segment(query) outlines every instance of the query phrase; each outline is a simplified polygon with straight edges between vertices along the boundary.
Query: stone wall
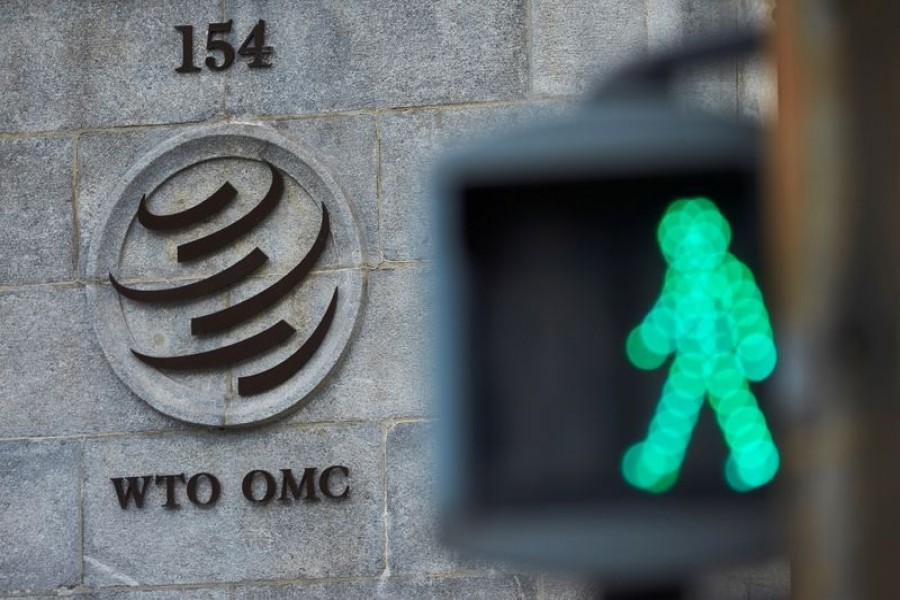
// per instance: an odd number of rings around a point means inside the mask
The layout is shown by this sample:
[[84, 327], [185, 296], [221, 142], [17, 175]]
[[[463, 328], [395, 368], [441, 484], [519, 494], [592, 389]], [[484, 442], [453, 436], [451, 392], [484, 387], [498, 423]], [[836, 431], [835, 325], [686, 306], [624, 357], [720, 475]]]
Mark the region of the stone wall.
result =
[[[74, 595], [107, 599], [442, 598], [571, 598], [588, 596], [576, 583], [471, 565], [442, 549], [435, 539], [431, 507], [431, 394], [424, 376], [432, 313], [426, 285], [430, 239], [425, 200], [425, 174], [432, 157], [481, 133], [566, 110], [593, 81], [623, 60], [704, 31], [769, 18], [763, 0], [366, 0], [338, 2], [277, 0], [105, 1], [7, 0], [0, 2], [0, 34], [4, 58], [0, 79], [0, 537], [0, 597]], [[116, 376], [96, 340], [86, 288], [108, 285], [88, 268], [89, 253], [111, 199], [140, 158], [171, 137], [227, 123], [253, 123], [309, 149], [334, 178], [356, 218], [363, 255], [353, 267], [365, 278], [365, 300], [351, 340], [338, 365], [298, 411], [272, 424], [224, 431], [183, 424], [153, 410]], [[287, 503], [263, 507], [238, 500], [240, 478], [248, 470], [351, 465], [352, 496], [345, 502]], [[233, 19], [237, 44], [260, 18], [268, 22], [266, 43], [275, 47], [272, 69], [249, 69], [239, 60], [229, 70], [179, 74], [180, 40], [174, 25], [193, 24], [199, 65], [207, 23]], [[162, 509], [163, 490], [155, 486], [143, 511], [121, 509], [110, 486], [110, 476], [215, 472], [223, 482], [223, 500], [213, 508]], [[731, 64], [694, 74], [684, 85], [684, 100], [719, 110], [765, 115], [772, 100], [769, 84], [758, 68]], [[760, 600], [787, 597], [787, 568], [780, 564], [709, 576], [704, 597]]]

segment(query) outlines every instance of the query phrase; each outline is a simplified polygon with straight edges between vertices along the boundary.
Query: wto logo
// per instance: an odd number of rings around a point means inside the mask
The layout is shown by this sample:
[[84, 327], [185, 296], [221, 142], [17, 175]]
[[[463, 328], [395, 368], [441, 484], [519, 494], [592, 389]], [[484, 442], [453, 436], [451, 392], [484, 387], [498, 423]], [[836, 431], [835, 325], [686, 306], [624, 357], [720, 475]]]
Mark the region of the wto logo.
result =
[[[303, 281], [324, 251], [330, 234], [329, 214], [325, 206], [321, 204], [321, 223], [314, 243], [304, 258], [276, 283], [247, 299], [221, 310], [192, 318], [190, 322], [191, 333], [197, 337], [226, 331], [260, 314], [279, 301]], [[141, 361], [160, 370], [189, 370], [224, 369], [275, 349], [298, 332], [291, 324], [282, 319], [256, 335], [208, 351], [172, 356], [154, 356], [132, 349], [132, 353]], [[149, 304], [185, 302], [212, 295], [240, 283], [263, 267], [270, 258], [257, 246], [239, 261], [211, 276], [187, 285], [162, 289], [137, 289], [122, 285], [111, 272], [108, 279], [120, 295], [136, 302]], [[177, 246], [177, 263], [199, 261], [235, 243], [263, 222], [278, 206], [284, 193], [284, 176], [274, 166], [265, 162], [271, 172], [271, 185], [262, 200], [241, 218], [216, 231]], [[280, 385], [301, 370], [322, 343], [333, 321], [338, 295], [336, 287], [327, 309], [310, 337], [291, 355], [273, 367], [238, 379], [238, 393], [242, 396], [251, 396], [268, 391]], [[146, 194], [142, 197], [137, 213], [137, 221], [148, 230], [162, 232], [191, 228], [217, 215], [235, 200], [237, 191], [227, 180], [217, 191], [199, 204], [178, 213], [160, 215], [152, 213], [147, 206]]]
[[214, 427], [236, 427], [274, 420], [314, 400], [327, 402], [336, 388], [325, 384], [339, 366], [356, 331], [365, 295], [367, 262], [352, 204], [343, 188], [312, 152], [263, 125], [224, 124], [188, 130], [166, 141], [138, 159], [98, 209], [98, 224], [85, 257], [86, 294], [98, 343], [114, 372], [131, 391], [158, 411], [182, 421]]

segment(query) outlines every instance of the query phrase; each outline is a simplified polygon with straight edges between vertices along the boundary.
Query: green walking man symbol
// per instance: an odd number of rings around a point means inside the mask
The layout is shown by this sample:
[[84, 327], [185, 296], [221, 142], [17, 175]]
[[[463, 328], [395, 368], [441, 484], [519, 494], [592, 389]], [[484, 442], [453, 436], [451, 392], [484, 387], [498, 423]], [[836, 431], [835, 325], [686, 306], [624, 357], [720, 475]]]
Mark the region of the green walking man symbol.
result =
[[628, 484], [651, 493], [663, 493], [676, 483], [697, 418], [707, 397], [730, 450], [724, 472], [727, 484], [736, 491], [747, 491], [769, 483], [779, 469], [779, 454], [765, 419], [748, 384], [768, 378], [778, 360], [769, 317], [751, 271], [727, 250], [732, 237], [729, 224], [713, 202], [705, 198], [678, 199], [669, 206], [658, 227], [657, 238], [668, 267], [662, 292], [651, 310], [627, 338], [626, 350], [630, 363], [646, 371], [660, 367], [671, 353], [675, 355], [645, 438], [628, 449], [622, 458], [622, 472]]

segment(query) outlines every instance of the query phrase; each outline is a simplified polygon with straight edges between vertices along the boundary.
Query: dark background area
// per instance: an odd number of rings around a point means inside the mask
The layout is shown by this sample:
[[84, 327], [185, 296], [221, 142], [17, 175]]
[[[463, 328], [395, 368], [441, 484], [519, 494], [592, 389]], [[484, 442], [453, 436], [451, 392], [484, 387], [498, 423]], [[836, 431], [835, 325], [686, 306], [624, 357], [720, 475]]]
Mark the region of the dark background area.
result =
[[[473, 282], [463, 303], [471, 328], [466, 334], [471, 386], [465, 413], [474, 443], [468, 467], [474, 479], [473, 508], [485, 510], [574, 505], [650, 504], [672, 497], [687, 501], [707, 501], [738, 496], [755, 503], [768, 487], [741, 495], [728, 488], [723, 473], [728, 450], [708, 401], [704, 404], [676, 485], [660, 497], [628, 486], [621, 475], [620, 462], [626, 449], [644, 438], [673, 358], [654, 371], [642, 371], [631, 365], [625, 353], [625, 337], [647, 315], [661, 291], [667, 266], [656, 239], [657, 226], [669, 204], [679, 198], [704, 196], [715, 202], [732, 227], [731, 253], [751, 268], [766, 299], [765, 277], [760, 268], [755, 181], [740, 172], [665, 177], [467, 188], [462, 223], [466, 247], [464, 266]], [[751, 387], [770, 423], [764, 384], [752, 383]]]

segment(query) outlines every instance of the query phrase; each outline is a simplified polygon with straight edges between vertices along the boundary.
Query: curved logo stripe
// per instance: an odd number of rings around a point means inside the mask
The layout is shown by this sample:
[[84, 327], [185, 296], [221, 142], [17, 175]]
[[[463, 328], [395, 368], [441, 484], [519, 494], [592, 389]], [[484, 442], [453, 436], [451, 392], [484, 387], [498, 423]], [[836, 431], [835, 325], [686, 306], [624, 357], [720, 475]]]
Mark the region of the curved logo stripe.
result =
[[190, 226], [210, 217], [225, 208], [236, 196], [237, 190], [227, 182], [208, 198], [195, 206], [177, 213], [166, 215], [157, 215], [150, 212], [146, 202], [146, 195], [142, 196], [137, 215], [139, 223], [148, 229], [158, 231], [166, 231]]
[[184, 370], [219, 368], [241, 362], [274, 348], [289, 338], [296, 332], [295, 328], [283, 320], [277, 323], [264, 331], [241, 341], [209, 351], [195, 354], [167, 357], [157, 357], [145, 355], [132, 349], [132, 353], [143, 362], [159, 369]]
[[248, 213], [236, 221], [213, 233], [199, 239], [179, 245], [177, 251], [177, 262], [185, 262], [195, 260], [217, 251], [227, 246], [247, 233], [264, 220], [277, 206], [281, 199], [284, 189], [284, 179], [280, 172], [270, 163], [266, 162], [272, 174], [272, 182], [268, 191], [262, 201], [258, 204]]
[[240, 377], [238, 381], [238, 391], [241, 396], [249, 396], [265, 392], [274, 388], [286, 381], [303, 368], [322, 343], [332, 323], [335, 313], [339, 289], [335, 288], [331, 301], [323, 317], [308, 340], [303, 343], [299, 349], [281, 363], [269, 369], [250, 376]]
[[[191, 331], [194, 336], [228, 329], [258, 315], [279, 301], [301, 283], [324, 252], [330, 233], [330, 217], [326, 206], [321, 204], [321, 220], [316, 239], [302, 260], [274, 284], [244, 301], [219, 311], [191, 319]], [[134, 356], [142, 362], [161, 370], [221, 369], [270, 352], [295, 335], [296, 329], [284, 319], [267, 329], [240, 341], [204, 352], [172, 356], [150, 356], [132, 349]], [[267, 263], [269, 258], [259, 247], [255, 249], [234, 264], [207, 278], [182, 286], [153, 290], [134, 289], [122, 284], [109, 272], [109, 280], [119, 295], [141, 303], [159, 303], [188, 301], [210, 295], [240, 283]], [[178, 262], [193, 261], [228, 247], [266, 219], [277, 207], [283, 197], [285, 185], [283, 174], [266, 161], [272, 176], [270, 187], [261, 201], [244, 216], [213, 233], [178, 246]], [[320, 348], [335, 318], [339, 290], [335, 287], [330, 303], [308, 340], [279, 364], [258, 373], [238, 378], [238, 394], [245, 396], [263, 393], [281, 385], [304, 367]], [[189, 226], [208, 218], [225, 208], [237, 195], [235, 188], [227, 181], [210, 197], [190, 209], [170, 215], [157, 215], [150, 212], [145, 195], [141, 200], [137, 215], [139, 222], [148, 229], [163, 231]]]
[[316, 240], [307, 254], [300, 263], [274, 284], [256, 295], [230, 307], [204, 316], [196, 317], [191, 320], [191, 330], [193, 334], [198, 335], [208, 334], [226, 329], [242, 322], [258, 314], [278, 301], [300, 283], [305, 276], [309, 273], [315, 263], [324, 250], [330, 230], [329, 213], [323, 203], [322, 207], [322, 220]]
[[195, 283], [173, 288], [153, 290], [143, 290], [126, 287], [117, 281], [110, 272], [109, 278], [111, 283], [120, 295], [138, 302], [149, 303], [155, 303], [174, 302], [192, 300], [209, 295], [236, 284], [262, 267], [268, 261], [268, 257], [260, 248], [256, 248], [241, 260], [218, 273]]

